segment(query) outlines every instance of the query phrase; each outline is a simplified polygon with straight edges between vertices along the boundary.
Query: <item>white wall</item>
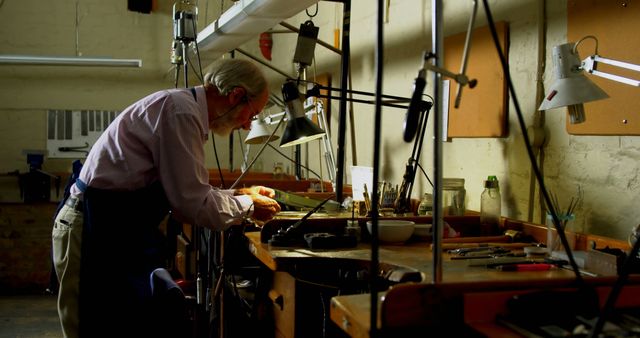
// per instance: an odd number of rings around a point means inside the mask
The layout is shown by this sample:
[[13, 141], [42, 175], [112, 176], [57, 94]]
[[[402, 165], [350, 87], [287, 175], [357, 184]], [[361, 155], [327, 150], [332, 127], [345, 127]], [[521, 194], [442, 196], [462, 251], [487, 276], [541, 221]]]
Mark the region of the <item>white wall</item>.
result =
[[[169, 54], [172, 30], [171, 3], [159, 2], [159, 10], [150, 15], [126, 12], [126, 1], [84, 0], [80, 2], [79, 50], [86, 56], [106, 56], [143, 59], [143, 69], [85, 69], [58, 67], [0, 66], [0, 171], [26, 170], [23, 149], [43, 149], [45, 145], [45, 113], [47, 109], [121, 109], [138, 98], [156, 89], [173, 87], [173, 74], [170, 69]], [[582, 188], [584, 200], [577, 210], [578, 219], [573, 223], [577, 228], [589, 232], [623, 239], [637, 222], [640, 214], [633, 201], [638, 199], [640, 143], [634, 136], [572, 136], [565, 131], [565, 110], [557, 109], [546, 112], [545, 130], [548, 135], [543, 168], [547, 187], [566, 203]], [[467, 208], [478, 210], [483, 181], [487, 175], [497, 175], [501, 185], [504, 216], [527, 220], [529, 212], [531, 164], [526, 154], [512, 99], [509, 109], [508, 136], [503, 138], [454, 139], [443, 146], [443, 176], [466, 178]], [[21, 2], [5, 1], [0, 8], [0, 54], [75, 55], [75, 0], [48, 1], [26, 0]], [[410, 96], [423, 50], [431, 48], [431, 0], [390, 1], [389, 22], [384, 24], [384, 94]], [[536, 79], [539, 18], [537, 12], [542, 0], [491, 0], [490, 5], [495, 21], [508, 21], [510, 34], [509, 49], [510, 70], [519, 104], [528, 127], [532, 124], [536, 115]], [[375, 64], [376, 14], [375, 1], [353, 0], [351, 18], [352, 75], [353, 89], [372, 92], [375, 88]], [[401, 136], [405, 111], [393, 108], [382, 108], [381, 179], [400, 185], [412, 145], [403, 142]], [[547, 64], [543, 84], [548, 88], [553, 78], [550, 56], [552, 46], [566, 42], [566, 1], [547, 1]], [[371, 166], [373, 161], [373, 105], [355, 104], [357, 165]], [[343, 5], [327, 1], [319, 3], [319, 13], [312, 21], [320, 28], [320, 39], [333, 43], [333, 28], [341, 26]], [[273, 66], [295, 76], [292, 62], [297, 34], [273, 34]], [[470, 0], [444, 0], [445, 35], [463, 32], [467, 25]], [[308, 76], [312, 80], [313, 74], [332, 73], [334, 87], [340, 84], [340, 56], [320, 46], [316, 46], [316, 64], [309, 69]], [[200, 29], [214, 20], [219, 9], [219, 2], [200, 1]], [[430, 121], [421, 162], [428, 174], [433, 176], [432, 153], [433, 126]], [[16, 200], [15, 177], [0, 177], [0, 201]], [[310, 166], [315, 172], [325, 171], [319, 143], [311, 143], [308, 148]], [[270, 170], [276, 161], [289, 162], [268, 148], [259, 161], [265, 171]], [[216, 138], [219, 161], [224, 168], [228, 166], [228, 140]], [[279, 95], [283, 77], [265, 67], [274, 93]], [[333, 100], [331, 121], [334, 147], [337, 143], [338, 103]], [[45, 170], [68, 171], [69, 161], [47, 160]], [[419, 176], [414, 190], [414, 198], [430, 188], [425, 179]], [[260, 58], [257, 37], [241, 47]], [[352, 163], [351, 145], [348, 132], [345, 150], [347, 170]], [[237, 170], [240, 163], [239, 138], [236, 134], [234, 166]], [[484, 9], [479, 1], [477, 26], [486, 25]], [[286, 22], [296, 26], [308, 19], [304, 12]], [[216, 167], [212, 147], [208, 145], [208, 166]], [[540, 222], [537, 194], [533, 221]]]
[[[639, 215], [634, 200], [638, 198], [638, 174], [639, 140], [632, 136], [574, 136], [567, 133], [565, 127], [565, 109], [557, 109], [546, 112], [544, 159], [543, 171], [547, 189], [556, 195], [565, 208], [580, 189], [585, 197], [577, 209], [577, 218], [572, 226], [578, 230], [625, 239], [631, 227], [638, 223]], [[526, 152], [512, 99], [509, 107], [508, 136], [504, 138], [457, 138], [443, 145], [443, 176], [466, 178], [467, 208], [479, 210], [483, 181], [487, 175], [497, 175], [500, 181], [503, 201], [503, 216], [526, 220], [529, 216], [530, 196], [534, 196], [533, 220], [541, 223], [538, 188], [531, 194], [531, 164]], [[411, 96], [413, 82], [420, 64], [422, 51], [431, 47], [431, 0], [417, 1], [391, 1], [389, 21], [384, 24], [384, 75], [383, 90], [386, 95]], [[509, 25], [509, 57], [511, 77], [526, 126], [531, 126], [538, 115], [536, 97], [538, 26], [541, 22], [537, 12], [543, 1], [488, 1], [495, 21], [507, 21]], [[351, 34], [353, 89], [373, 92], [375, 88], [375, 74], [376, 6], [372, 1], [352, 1]], [[411, 153], [411, 144], [404, 143], [401, 136], [404, 111], [393, 108], [383, 108], [380, 177], [395, 184], [401, 183], [406, 161]], [[550, 55], [552, 46], [566, 42], [566, 1], [547, 1], [546, 71], [543, 76], [545, 88], [549, 87], [553, 77]], [[358, 165], [372, 166], [373, 162], [373, 106], [355, 104], [355, 117]], [[342, 4], [319, 2], [319, 14], [312, 20], [320, 29], [320, 40], [333, 43], [333, 29], [342, 21]], [[444, 1], [445, 36], [465, 31], [468, 21], [470, 1]], [[296, 34], [274, 34], [273, 65], [294, 75], [291, 61], [295, 48]], [[338, 87], [340, 76], [340, 57], [320, 46], [316, 46], [316, 68], [310, 69], [309, 74], [330, 72], [333, 76], [333, 85]], [[421, 161], [428, 174], [433, 176], [432, 151], [433, 126], [430, 121]], [[431, 188], [420, 175], [414, 190], [414, 198]], [[484, 8], [479, 1], [476, 26], [487, 25]], [[297, 26], [309, 18], [304, 12], [286, 22]], [[275, 93], [284, 79], [278, 74], [270, 73]], [[333, 101], [331, 125], [336, 127], [338, 120], [338, 103]], [[352, 164], [349, 131], [347, 131], [346, 160], [347, 167]], [[257, 40], [242, 47], [259, 55]], [[320, 156], [312, 149], [311, 159]], [[338, 144], [334, 127], [333, 143]], [[316, 167], [324, 163], [317, 159]]]

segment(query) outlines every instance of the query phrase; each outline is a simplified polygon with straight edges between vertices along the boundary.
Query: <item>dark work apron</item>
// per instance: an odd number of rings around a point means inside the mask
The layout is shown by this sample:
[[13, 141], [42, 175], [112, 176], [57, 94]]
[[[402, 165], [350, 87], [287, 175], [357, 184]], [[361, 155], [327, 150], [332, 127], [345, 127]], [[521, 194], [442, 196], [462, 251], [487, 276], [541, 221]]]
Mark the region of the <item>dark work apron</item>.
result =
[[[76, 184], [80, 190], [84, 192], [84, 221], [82, 238], [79, 306], [80, 332], [81, 337], [160, 337], [177, 336], [166, 330], [166, 323], [160, 323], [160, 318], [166, 317], [151, 297], [151, 273], [157, 268], [166, 267], [168, 257], [166, 239], [158, 227], [169, 213], [170, 207], [163, 188], [159, 181], [149, 186], [135, 191], [113, 191], [89, 187], [78, 178]], [[195, 88], [190, 88], [193, 97], [197, 101]]]
[[[84, 223], [82, 237], [80, 284], [80, 329], [81, 337], [114, 337], [155, 336], [154, 315], [151, 298], [150, 275], [154, 269], [166, 266], [166, 239], [158, 227], [169, 212], [169, 204], [161, 184], [157, 182], [150, 186], [134, 191], [114, 191], [86, 187], [84, 194]], [[78, 187], [83, 187], [83, 182], [77, 182]]]

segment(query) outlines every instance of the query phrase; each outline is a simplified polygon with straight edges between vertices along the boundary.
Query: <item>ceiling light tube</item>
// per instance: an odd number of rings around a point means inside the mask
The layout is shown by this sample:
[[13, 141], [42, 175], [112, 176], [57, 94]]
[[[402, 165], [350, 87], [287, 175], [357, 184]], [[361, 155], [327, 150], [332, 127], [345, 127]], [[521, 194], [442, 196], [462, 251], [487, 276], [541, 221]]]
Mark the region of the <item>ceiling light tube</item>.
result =
[[61, 57], [39, 56], [15, 55], [0, 55], [0, 65], [31, 65], [54, 66], [81, 66], [104, 67], [133, 67], [138, 68], [142, 67], [142, 60], [138, 59], [122, 59], [100, 58], [76, 57]]

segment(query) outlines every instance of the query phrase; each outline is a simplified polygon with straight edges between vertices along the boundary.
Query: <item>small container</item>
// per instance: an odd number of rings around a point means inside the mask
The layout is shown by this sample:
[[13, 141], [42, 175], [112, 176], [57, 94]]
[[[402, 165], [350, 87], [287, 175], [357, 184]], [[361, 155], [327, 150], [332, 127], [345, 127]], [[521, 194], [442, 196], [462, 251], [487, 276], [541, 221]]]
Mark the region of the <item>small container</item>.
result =
[[[554, 225], [553, 218], [551, 214], [547, 213], [546, 217], [547, 235], [547, 248], [550, 255], [554, 251], [565, 251], [562, 243]], [[570, 249], [573, 250], [575, 246], [575, 233], [571, 232], [572, 233], [567, 232], [567, 222], [575, 220], [575, 214], [559, 214], [557, 215], [564, 230]]]
[[428, 193], [425, 193], [418, 207], [417, 214], [421, 216], [426, 215], [432, 215], [433, 202], [433, 198], [432, 194]]
[[[628, 237], [628, 242], [631, 247], [633, 247], [640, 236], [640, 224], [632, 227], [632, 229]], [[639, 251], [636, 257], [639, 259], [640, 259], [640, 251]]]
[[274, 179], [284, 179], [285, 176], [284, 171], [284, 166], [282, 162], [276, 162], [275, 164], [274, 162], [273, 173]]
[[464, 186], [465, 182], [464, 178], [443, 178], [443, 185], [442, 189], [443, 197], [443, 215], [462, 216], [465, 214], [465, 201], [466, 191]]
[[361, 228], [359, 224], [358, 220], [353, 219], [349, 219], [345, 228], [345, 235], [351, 235], [355, 236], [358, 242], [360, 241], [361, 237]]
[[[378, 222], [378, 238], [381, 243], [391, 243], [400, 244], [406, 242], [412, 235], [415, 229], [415, 223], [412, 221], [388, 219], [380, 219]], [[366, 221], [367, 229], [371, 235], [372, 233], [372, 228], [373, 226], [372, 221]]]

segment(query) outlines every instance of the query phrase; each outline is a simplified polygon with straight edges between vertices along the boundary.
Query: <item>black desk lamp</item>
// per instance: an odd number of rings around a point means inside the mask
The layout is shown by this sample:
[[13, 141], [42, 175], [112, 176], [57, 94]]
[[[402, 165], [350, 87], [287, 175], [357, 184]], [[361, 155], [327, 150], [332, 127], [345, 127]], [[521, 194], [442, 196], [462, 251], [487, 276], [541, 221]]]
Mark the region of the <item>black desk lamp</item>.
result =
[[301, 101], [299, 92], [295, 83], [291, 81], [286, 81], [282, 87], [282, 92], [286, 107], [286, 112], [288, 120], [281, 140], [280, 147], [287, 147], [302, 144], [320, 138], [325, 135], [325, 132], [307, 118]]

